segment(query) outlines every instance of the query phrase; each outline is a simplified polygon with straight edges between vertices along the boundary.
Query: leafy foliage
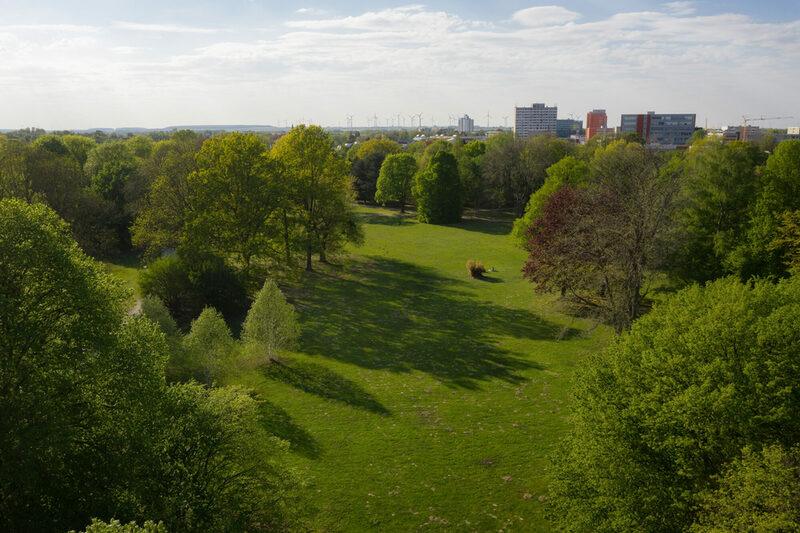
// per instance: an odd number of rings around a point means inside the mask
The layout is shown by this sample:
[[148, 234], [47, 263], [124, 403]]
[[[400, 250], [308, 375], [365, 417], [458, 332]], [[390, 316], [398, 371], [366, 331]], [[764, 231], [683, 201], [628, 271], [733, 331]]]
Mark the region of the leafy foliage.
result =
[[186, 244], [193, 249], [225, 258], [232, 256], [244, 266], [245, 274], [249, 273], [252, 258], [256, 256], [276, 256], [280, 253], [275, 248], [274, 241], [278, 235], [277, 225], [272, 221], [278, 214], [283, 184], [281, 165], [269, 154], [266, 147], [255, 135], [234, 133], [224, 137], [213, 137], [205, 142], [197, 157], [198, 171], [189, 176], [190, 201], [186, 227]]
[[742, 457], [733, 461], [721, 476], [717, 487], [704, 493], [700, 500], [701, 510], [696, 521], [689, 530], [693, 533], [711, 533], [729, 531], [747, 531], [767, 533], [796, 531], [800, 529], [800, 451], [797, 447], [787, 450], [777, 445], [767, 445], [758, 452], [745, 447]]
[[348, 170], [348, 163], [337, 158], [333, 152], [331, 138], [321, 127], [300, 125], [294, 128], [274, 145], [274, 154], [285, 167], [288, 191], [285, 232], [288, 238], [290, 224], [298, 229], [296, 236], [299, 247], [306, 251], [306, 270], [312, 270], [312, 253], [318, 252], [322, 261], [326, 261], [326, 254], [338, 250], [347, 242], [358, 242], [362, 237], [359, 223], [352, 210], [352, 187]]
[[294, 307], [287, 302], [282, 292], [272, 280], [267, 280], [256, 296], [244, 322], [242, 332], [242, 340], [246, 343], [254, 344], [265, 350], [268, 358], [274, 360], [280, 351], [289, 347], [295, 342], [299, 335], [299, 328]]
[[246, 291], [236, 272], [221, 259], [213, 256], [200, 256], [185, 259], [180, 256], [166, 256], [149, 264], [147, 269], [140, 271], [139, 284], [143, 294], [157, 297], [162, 301], [180, 327], [186, 328], [192, 320], [198, 316], [204, 307], [213, 307], [230, 320], [242, 315], [246, 307]]
[[546, 172], [547, 176], [542, 187], [532, 194], [526, 206], [524, 215], [515, 220], [512, 232], [512, 237], [517, 245], [524, 248], [528, 241], [527, 232], [536, 219], [542, 214], [545, 205], [550, 195], [562, 186], [568, 184], [574, 187], [578, 187], [582, 185], [588, 180], [589, 168], [588, 164], [572, 156], [567, 156], [547, 168]]
[[529, 230], [529, 257], [523, 269], [523, 275], [536, 284], [539, 291], [559, 291], [581, 306], [599, 311], [619, 332], [628, 328], [638, 316], [655, 269], [664, 261], [671, 246], [671, 214], [674, 210], [679, 176], [674, 167], [662, 164], [659, 157], [638, 144], [619, 141], [597, 151], [591, 165], [590, 183], [580, 189], [565, 184], [549, 196], [541, 216], [535, 219]]
[[413, 155], [401, 153], [387, 156], [380, 169], [375, 196], [375, 201], [383, 205], [390, 201], [399, 202], [401, 214], [405, 212], [405, 206], [410, 198], [415, 174], [417, 170], [417, 164]]
[[432, 157], [429, 167], [417, 176], [413, 192], [417, 200], [418, 219], [422, 222], [437, 224], [455, 223], [461, 219], [462, 209], [462, 189], [455, 157], [443, 150], [438, 152]]
[[190, 332], [184, 339], [184, 348], [195, 376], [199, 375], [207, 387], [211, 387], [233, 355], [234, 343], [231, 332], [222, 316], [215, 309], [206, 307], [196, 319], [192, 321]]
[[166, 386], [164, 373], [168, 350], [163, 335], [150, 320], [127, 316], [128, 295], [100, 266], [86, 257], [71, 238], [66, 224], [50, 209], [14, 199], [0, 201], [0, 332], [0, 412], [0, 529], [7, 531], [61, 531], [85, 525], [93, 517], [141, 521], [157, 516], [172, 531], [279, 531], [287, 528], [295, 513], [295, 476], [280, 465], [284, 444], [266, 434], [259, 421], [255, 401], [239, 389], [204, 390], [200, 385]]
[[[573, 394], [574, 429], [564, 442], [551, 488], [556, 524], [567, 531], [682, 531], [696, 521], [701, 492], [714, 487], [715, 476], [722, 475], [741, 457], [746, 446], [755, 449], [774, 444], [788, 448], [800, 441], [800, 395], [794, 385], [800, 377], [797, 355], [800, 345], [796, 324], [800, 321], [800, 277], [774, 284], [762, 280], [746, 286], [729, 277], [709, 284], [704, 288], [695, 286], [685, 289], [635, 322], [630, 332], [600, 354], [589, 358], [579, 375]], [[710, 496], [724, 504], [726, 488], [739, 483], [735, 475], [722, 483], [722, 493]]]

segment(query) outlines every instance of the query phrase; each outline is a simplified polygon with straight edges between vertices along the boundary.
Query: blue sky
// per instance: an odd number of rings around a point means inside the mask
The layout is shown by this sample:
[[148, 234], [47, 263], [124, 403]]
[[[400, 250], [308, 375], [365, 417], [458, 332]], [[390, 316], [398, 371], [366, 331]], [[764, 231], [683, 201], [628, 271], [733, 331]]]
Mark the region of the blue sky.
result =
[[514, 106], [540, 102], [558, 105], [560, 118], [583, 118], [592, 108], [606, 108], [611, 126], [619, 123], [619, 113], [657, 112], [698, 114], [698, 125], [722, 126], [741, 122], [741, 115], [792, 116], [796, 118], [760, 123], [777, 127], [800, 124], [800, 2], [635, 1], [457, 2], [279, 2], [271, 0], [97, 2], [0, 1], [0, 129], [33, 126], [50, 129], [201, 124], [287, 124], [309, 122], [332, 126], [344, 125], [351, 114], [355, 125], [371, 124], [377, 115], [379, 125], [408, 124], [410, 114], [423, 113], [423, 124], [447, 124], [467, 112], [480, 124], [512, 124]]

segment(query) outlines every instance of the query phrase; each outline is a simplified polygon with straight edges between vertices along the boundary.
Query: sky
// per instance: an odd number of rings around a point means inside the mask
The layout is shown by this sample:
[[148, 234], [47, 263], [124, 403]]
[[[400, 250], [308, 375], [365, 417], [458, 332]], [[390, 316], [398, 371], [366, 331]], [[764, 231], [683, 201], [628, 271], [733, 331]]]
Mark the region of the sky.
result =
[[538, 102], [558, 106], [559, 118], [585, 119], [587, 112], [600, 107], [608, 112], [610, 126], [618, 125], [620, 113], [696, 113], [698, 126], [722, 127], [742, 123], [742, 116], [794, 117], [752, 122], [763, 127], [800, 126], [800, 3], [796, 0], [666, 2], [593, 0], [400, 2], [347, 0], [335, 2], [248, 0], [36, 1], [0, 0], [0, 128], [90, 129], [100, 127], [150, 127], [235, 124], [284, 126], [305, 123], [345, 127], [351, 115], [353, 125], [408, 126], [420, 112], [423, 126], [453, 124], [456, 117], [469, 114], [479, 126], [513, 125], [514, 107]]

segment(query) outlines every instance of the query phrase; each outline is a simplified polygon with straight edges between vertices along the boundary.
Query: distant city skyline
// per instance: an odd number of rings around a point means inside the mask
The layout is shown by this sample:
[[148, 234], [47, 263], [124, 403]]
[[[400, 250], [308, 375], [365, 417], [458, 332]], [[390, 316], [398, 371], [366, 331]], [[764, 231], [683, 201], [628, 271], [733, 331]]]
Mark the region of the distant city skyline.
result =
[[0, 0], [0, 128], [86, 129], [211, 124], [255, 124], [282, 127], [303, 122], [332, 127], [400, 126], [414, 124], [450, 126], [467, 113], [478, 127], [513, 125], [514, 108], [540, 102], [558, 106], [558, 117], [584, 120], [591, 109], [605, 108], [611, 128], [619, 124], [620, 114], [664, 113], [697, 114], [697, 126], [723, 127], [742, 123], [742, 116], [789, 116], [793, 119], [758, 122], [762, 128], [800, 125], [800, 2], [676, 1], [671, 2], [578, 0], [558, 2], [432, 2], [425, 4], [354, 1], [325, 5], [252, 0], [139, 2], [122, 5], [100, 1], [20, 2]]

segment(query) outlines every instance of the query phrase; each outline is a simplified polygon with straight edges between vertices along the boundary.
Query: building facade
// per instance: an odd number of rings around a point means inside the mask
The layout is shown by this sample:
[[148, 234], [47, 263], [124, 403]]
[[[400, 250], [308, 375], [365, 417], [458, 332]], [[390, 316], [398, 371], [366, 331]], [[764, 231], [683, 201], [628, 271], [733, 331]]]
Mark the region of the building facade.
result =
[[557, 119], [556, 135], [558, 138], [567, 139], [574, 135], [579, 135], [583, 129], [583, 124], [581, 120], [567, 119]]
[[557, 134], [557, 106], [549, 107], [542, 103], [535, 103], [528, 107], [515, 107], [515, 136], [519, 138], [534, 137], [546, 133]]
[[595, 109], [587, 114], [586, 125], [586, 139], [587, 141], [596, 135], [609, 133], [607, 119], [607, 115], [605, 109]]
[[458, 130], [457, 128], [458, 133], [472, 133], [474, 130], [474, 120], [465, 114], [464, 116], [458, 119]]
[[646, 114], [621, 114], [621, 134], [635, 133], [649, 143], [666, 147], [674, 147], [686, 145], [695, 131], [696, 114], [659, 114], [651, 111]]

